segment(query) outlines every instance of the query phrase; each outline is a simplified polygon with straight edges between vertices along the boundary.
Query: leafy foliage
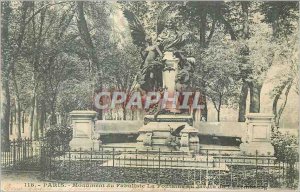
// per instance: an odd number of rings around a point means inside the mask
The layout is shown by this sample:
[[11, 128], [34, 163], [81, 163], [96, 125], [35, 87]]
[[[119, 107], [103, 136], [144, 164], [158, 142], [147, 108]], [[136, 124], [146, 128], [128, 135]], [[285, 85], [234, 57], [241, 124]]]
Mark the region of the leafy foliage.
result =
[[71, 141], [72, 137], [72, 129], [70, 126], [66, 125], [54, 125], [56, 126], [52, 126], [46, 131], [44, 141], [46, 145], [47, 148], [51, 149], [50, 151], [54, 153], [59, 152], [66, 151], [70, 149], [69, 146], [69, 142]]
[[288, 35], [294, 32], [295, 26], [293, 22], [297, 22], [299, 15], [298, 17], [299, 7], [299, 2], [295, 1], [286, 2], [278, 1], [271, 1], [269, 2], [265, 2], [260, 5], [261, 12], [265, 15], [265, 17], [263, 21], [267, 23], [272, 24], [274, 32], [274, 35], [278, 37], [282, 35]]
[[288, 134], [288, 133], [283, 134], [277, 130], [276, 132], [275, 130], [272, 136], [272, 143], [274, 147], [275, 151], [275, 155], [278, 160], [282, 162], [286, 162], [290, 164], [293, 164], [298, 161], [299, 154], [298, 153], [298, 148], [299, 142], [296, 136]]
[[200, 61], [199, 66], [194, 74], [194, 86], [197, 86], [199, 90], [204, 91], [214, 105], [218, 113], [221, 109], [221, 105], [235, 105], [236, 103], [235, 99], [239, 93], [239, 79], [238, 77], [240, 73], [239, 68], [239, 64], [238, 58], [236, 53], [238, 50], [238, 43], [224, 38], [224, 34], [217, 31], [214, 38], [210, 43], [209, 47], [203, 51], [200, 49], [198, 49], [199, 53], [196, 58], [197, 61]]
[[[289, 70], [279, 78], [271, 94], [273, 99], [287, 92], [281, 90], [287, 79], [294, 79], [293, 83], [297, 85], [298, 71], [297, 44], [298, 40], [296, 34], [298, 27], [298, 2], [171, 2], [83, 2], [81, 11], [78, 2], [67, 1], [49, 2], [26, 2], [11, 1], [2, 3], [3, 7], [2, 50], [3, 59], [2, 72], [2, 81], [5, 92], [3, 105], [5, 126], [8, 131], [10, 126], [17, 129], [21, 137], [22, 118], [27, 119], [25, 127], [31, 127], [30, 136], [37, 138], [39, 130], [43, 130], [46, 125], [47, 118], [51, 115], [51, 124], [57, 123], [55, 117], [57, 112], [66, 117], [62, 120], [67, 121], [67, 114], [74, 109], [93, 109], [92, 101], [95, 91], [108, 88], [122, 90], [130, 90], [141, 65], [140, 47], [135, 46], [130, 34], [129, 23], [123, 13], [126, 9], [134, 13], [144, 29], [147, 36], [155, 36], [156, 32], [161, 30], [162, 23], [158, 23], [159, 19], [171, 17], [174, 25], [180, 32], [192, 34], [191, 41], [184, 46], [183, 50], [190, 56], [196, 57], [196, 63], [194, 75], [193, 88], [200, 91], [209, 98], [215, 105], [216, 110], [220, 110], [220, 105], [229, 105], [234, 106], [242, 101], [239, 97], [242, 83], [264, 83], [266, 74], [276, 59], [289, 66]], [[81, 15], [86, 19], [86, 33], [90, 37], [88, 42], [83, 33]]]
[[272, 143], [274, 147], [275, 153], [275, 157], [276, 157], [278, 161], [283, 162], [288, 164], [287, 170], [287, 176], [286, 174], [287, 180], [286, 185], [290, 187], [296, 188], [298, 185], [299, 171], [295, 170], [295, 163], [299, 162], [299, 141], [297, 137], [293, 135], [291, 135], [287, 133], [283, 134], [277, 130], [276, 129], [273, 133], [272, 138]]

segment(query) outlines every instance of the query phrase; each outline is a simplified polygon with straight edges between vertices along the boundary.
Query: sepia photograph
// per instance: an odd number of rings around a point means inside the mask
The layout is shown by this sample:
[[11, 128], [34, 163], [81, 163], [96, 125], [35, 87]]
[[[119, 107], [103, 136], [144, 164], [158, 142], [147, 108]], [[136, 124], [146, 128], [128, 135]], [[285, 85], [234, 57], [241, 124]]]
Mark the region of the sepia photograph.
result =
[[1, 11], [1, 173], [1, 192], [74, 191], [284, 191], [299, 191], [299, 185], [299, 64], [299, 9], [299, 1], [187, 1], [149, 0], [145, 1], [117, 0], [82, 1], [56, 0], [34, 1], [0, 1]]

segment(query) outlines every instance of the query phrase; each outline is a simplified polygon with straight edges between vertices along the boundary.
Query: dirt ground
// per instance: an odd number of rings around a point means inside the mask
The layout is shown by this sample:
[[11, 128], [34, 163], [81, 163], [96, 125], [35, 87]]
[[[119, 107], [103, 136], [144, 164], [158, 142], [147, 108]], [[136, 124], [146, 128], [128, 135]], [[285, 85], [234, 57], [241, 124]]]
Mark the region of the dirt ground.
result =
[[1, 192], [12, 191], [22, 191], [26, 192], [41, 191], [45, 192], [46, 191], [90, 191], [88, 192], [97, 191], [120, 191], [124, 192], [129, 191], [157, 191], [155, 192], [164, 191], [173, 191], [177, 192], [188, 191], [208, 191], [212, 192], [214, 191], [218, 192], [223, 191], [252, 191], [250, 192], [258, 191], [279, 192], [283, 192], [296, 191], [298, 190], [282, 189], [237, 189], [199, 188], [188, 188], [192, 186], [185, 186], [185, 189], [181, 186], [172, 186], [160, 185], [148, 184], [130, 183], [126, 184], [122, 183], [113, 183], [91, 182], [71, 182], [73, 181], [65, 182], [60, 182], [42, 181], [39, 172], [13, 172], [1, 172]]

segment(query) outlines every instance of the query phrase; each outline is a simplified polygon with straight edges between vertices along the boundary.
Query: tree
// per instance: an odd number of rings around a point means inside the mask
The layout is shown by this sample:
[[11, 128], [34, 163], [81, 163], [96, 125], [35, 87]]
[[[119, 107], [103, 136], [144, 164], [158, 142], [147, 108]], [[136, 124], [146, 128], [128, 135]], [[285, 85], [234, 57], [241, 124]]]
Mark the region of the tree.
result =
[[299, 155], [298, 151], [299, 141], [297, 137], [293, 135], [291, 135], [287, 133], [284, 134], [275, 129], [273, 133], [272, 134], [272, 144], [274, 147], [275, 154], [274, 155], [277, 159], [279, 162], [283, 162], [288, 164], [287, 171], [287, 184], [289, 187], [293, 187], [297, 186], [298, 182], [297, 175], [299, 175], [295, 171], [295, 163], [299, 161]]
[[[295, 81], [297, 85], [298, 69], [298, 36], [296, 35], [299, 27], [298, 21], [299, 15], [299, 2], [265, 2], [261, 4], [260, 8], [262, 13], [265, 17], [263, 21], [268, 24], [272, 26], [274, 40], [277, 44], [278, 50], [278, 59], [285, 65], [287, 70], [283, 71], [279, 76], [276, 76], [276, 85], [271, 93], [273, 98], [273, 106], [272, 110], [275, 117], [275, 122], [276, 126], [279, 126], [280, 118], [282, 114], [286, 104], [288, 95], [292, 86]], [[282, 93], [284, 96], [282, 104], [278, 107], [280, 98], [282, 97]]]
[[[249, 109], [251, 113], [256, 113], [260, 112], [260, 96], [261, 90], [266, 74], [266, 73], [273, 63], [274, 58], [276, 50], [276, 45], [273, 41], [272, 36], [272, 32], [269, 27], [265, 24], [261, 23], [256, 24], [251, 26], [255, 31], [252, 35], [247, 41], [248, 46], [250, 51], [249, 56], [249, 64], [251, 68], [251, 73], [249, 74], [247, 79], [250, 91], [250, 105]], [[257, 31], [259, 27], [260, 31]]]
[[1, 78], [2, 76], [1, 81], [2, 82], [1, 87], [1, 102], [1, 132], [2, 150], [10, 149], [9, 148], [9, 136], [10, 108], [10, 94], [9, 83], [10, 77], [9, 79], [10, 69], [10, 51], [9, 44], [10, 46], [9, 37], [9, 25], [11, 17], [11, 13], [10, 2], [2, 2], [1, 10], [2, 16], [2, 24], [1, 33], [2, 35], [1, 40], [2, 46], [2, 50], [1, 55], [2, 53], [1, 70], [2, 71]]
[[271, 1], [267, 2], [263, 2], [260, 6], [260, 10], [261, 12], [265, 17], [262, 21], [269, 24], [271, 24], [273, 31], [273, 36], [276, 37], [284, 36], [292, 34], [294, 32], [295, 28], [294, 22], [298, 22], [299, 12], [299, 2], [297, 1], [291, 1], [287, 2], [279, 1]]
[[[93, 41], [92, 41], [90, 33], [86, 20], [84, 12], [84, 3], [83, 1], [79, 1], [75, 3], [77, 4], [78, 18], [77, 23], [79, 32], [82, 39], [85, 44], [85, 45], [88, 50], [89, 58], [90, 58], [93, 65], [95, 65], [100, 72], [100, 74], [103, 74], [100, 64], [98, 56], [97, 56]], [[99, 119], [102, 119], [102, 111], [100, 108], [99, 112], [99, 116], [98, 114]], [[100, 83], [102, 81], [96, 81]], [[102, 86], [103, 85], [100, 85], [100, 89]], [[101, 77], [100, 75], [99, 78]]]
[[[32, 79], [28, 80], [32, 84], [22, 86], [28, 87], [31, 91], [29, 104], [30, 108], [30, 121], [31, 135], [36, 140], [40, 137], [39, 132], [43, 131], [44, 123], [46, 119], [47, 108], [50, 109], [51, 123], [56, 123], [55, 107], [56, 95], [57, 94], [56, 90], [59, 85], [61, 77], [59, 72], [64, 72], [62, 71], [54, 71], [59, 67], [63, 67], [66, 65], [62, 65], [56, 60], [60, 55], [66, 49], [66, 45], [77, 37], [77, 34], [70, 33], [67, 29], [73, 19], [74, 11], [72, 11], [74, 6], [73, 3], [62, 3], [61, 5], [57, 2], [56, 6], [62, 6], [64, 11], [58, 12], [54, 5], [51, 9], [42, 3], [32, 3], [32, 13], [35, 17], [30, 17], [32, 21], [26, 25], [28, 25], [27, 34], [26, 45], [24, 49], [29, 54], [23, 56], [27, 63], [23, 64], [30, 66], [29, 70], [32, 74], [25, 74]], [[60, 22], [53, 22], [56, 20]], [[21, 78], [19, 81], [22, 82]]]
[[239, 74], [238, 62], [237, 51], [236, 43], [232, 41], [225, 39], [223, 34], [217, 31], [215, 36], [212, 40], [209, 47], [203, 51], [200, 57], [203, 59], [201, 64], [206, 73], [204, 80], [196, 70], [195, 78], [199, 85], [204, 84], [205, 92], [209, 98], [212, 102], [218, 114], [217, 119], [220, 122], [221, 106], [227, 104], [225, 105], [234, 104], [235, 97], [237, 97], [240, 84], [237, 78]]
[[[265, 75], [275, 59], [281, 62], [285, 68], [284, 75], [276, 76], [274, 81], [275, 85], [271, 94], [273, 101], [273, 111], [278, 126], [281, 114], [284, 110], [288, 95], [293, 89], [293, 85], [298, 83], [297, 37], [295, 32], [298, 28], [298, 2], [173, 2], [122, 2], [118, 3], [104, 2], [2, 2], [1, 12], [2, 24], [2, 63], [1, 68], [2, 72], [1, 81], [2, 93], [1, 114], [2, 142], [9, 144], [9, 130], [16, 129], [18, 133], [17, 137], [22, 137], [22, 129], [25, 125], [24, 119], [29, 119], [28, 125], [32, 130], [31, 136], [36, 139], [43, 135], [44, 126], [48, 126], [47, 119], [53, 124], [57, 124], [56, 113], [62, 114], [67, 122], [67, 114], [74, 109], [95, 109], [93, 105], [93, 97], [96, 91], [103, 88], [112, 88], [126, 91], [130, 89], [138, 72], [139, 65], [142, 61], [138, 48], [134, 45], [129, 33], [131, 32], [122, 13], [125, 8], [135, 13], [144, 27], [147, 35], [152, 36], [156, 29], [156, 19], [165, 8], [169, 7], [173, 19], [179, 31], [192, 33], [191, 37], [192, 41], [186, 44], [183, 48], [190, 56], [194, 56], [198, 64], [195, 68], [194, 79], [192, 86], [204, 93], [206, 99], [211, 99], [220, 117], [222, 105], [239, 104], [239, 121], [245, 121], [246, 101], [250, 90], [250, 112], [259, 112], [260, 106], [260, 92], [265, 79]], [[207, 116], [207, 108], [202, 113]], [[299, 94], [299, 90], [297, 86], [295, 91]], [[125, 118], [126, 110], [122, 110]]]
[[[275, 75], [273, 79], [272, 79], [275, 85], [271, 93], [271, 96], [273, 100], [273, 104], [272, 108], [275, 119], [275, 124], [278, 128], [280, 120], [282, 114], [285, 108], [290, 90], [294, 84], [296, 88], [296, 92], [299, 96], [299, 92], [297, 92], [298, 84], [297, 86], [298, 81], [299, 71], [298, 42], [298, 36], [295, 31], [293, 35], [292, 33], [288, 38], [284, 38], [278, 46], [277, 55], [277, 60], [279, 60], [282, 66], [285, 66], [286, 70], [280, 72], [280, 74]], [[282, 102], [279, 100], [283, 100]]]
[[[240, 95], [239, 100], [239, 109], [238, 120], [239, 122], [243, 122], [247, 119], [245, 119], [246, 109], [247, 108], [246, 103], [247, 98], [248, 94], [248, 88], [249, 88], [248, 84], [246, 80], [247, 76], [250, 72], [249, 67], [245, 66], [249, 61], [247, 57], [248, 55], [249, 57], [249, 49], [247, 45], [245, 45], [241, 48], [240, 52], [241, 58], [239, 67], [240, 67], [242, 83]], [[246, 40], [249, 39], [250, 35], [249, 26], [249, 10], [250, 2], [241, 2], [242, 12], [243, 27], [242, 28], [242, 39]]]
[[[81, 93], [85, 93], [78, 103], [72, 103], [72, 109], [83, 107], [92, 109], [91, 101], [95, 86], [99, 81], [99, 77], [104, 78], [98, 73], [99, 65], [90, 64], [92, 55], [84, 45], [84, 41], [80, 41], [80, 34], [76, 24], [75, 16], [77, 10], [76, 3], [72, 2], [2, 2], [2, 15], [4, 19], [2, 30], [3, 56], [3, 62], [2, 69], [3, 73], [2, 80], [3, 99], [1, 115], [2, 139], [8, 145], [9, 135], [9, 128], [18, 128], [18, 137], [21, 137], [21, 128], [24, 127], [24, 118], [29, 119], [29, 126], [31, 129], [31, 135], [34, 139], [38, 139], [41, 131], [43, 135], [44, 125], [51, 115], [51, 123], [56, 124], [56, 114], [59, 109], [61, 113], [70, 113], [70, 102], [63, 103], [65, 100], [62, 89], [69, 83], [73, 83], [73, 85], [68, 85], [67, 91]], [[108, 16], [111, 13], [107, 7], [101, 9], [100, 2], [95, 9], [92, 4], [88, 4], [88, 13], [90, 17], [88, 21], [97, 27], [97, 36], [91, 36], [92, 40], [96, 43], [101, 42], [96, 56], [102, 59], [110, 56], [106, 54], [116, 48], [109, 45], [106, 40], [98, 37], [110, 37], [99, 33], [101, 31], [110, 34], [110, 30], [100, 21], [108, 17], [101, 17], [104, 15]], [[84, 90], [78, 90], [74, 84], [81, 82], [83, 87], [88, 87], [89, 97]], [[88, 86], [83, 84], [88, 82]]]
[[[51, 82], [51, 75], [55, 77], [55, 72], [49, 74], [49, 70], [57, 60], [57, 56], [63, 51], [65, 51], [66, 45], [76, 37], [78, 36], [78, 33], [74, 35], [67, 30], [74, 14], [72, 10], [72, 3], [62, 2], [52, 4], [48, 3], [25, 2], [19, 3], [17, 2], [12, 4], [10, 25], [8, 25], [8, 38], [11, 42], [12, 46], [8, 47], [11, 54], [6, 53], [5, 56], [13, 55], [13, 59], [10, 59], [10, 68], [11, 76], [8, 77], [12, 80], [10, 86], [10, 95], [15, 95], [11, 99], [11, 104], [12, 112], [17, 113], [16, 118], [16, 123], [11, 125], [11, 130], [15, 124], [18, 129], [18, 136], [21, 137], [21, 126], [24, 126], [24, 115], [30, 114], [30, 122], [32, 129], [32, 133], [35, 139], [39, 137], [38, 132], [43, 126], [47, 110], [47, 104], [43, 99], [50, 95], [45, 88], [44, 83]], [[64, 7], [63, 11], [58, 11], [54, 9], [57, 7]], [[59, 73], [56, 73], [56, 78], [58, 78]], [[31, 112], [28, 113], [27, 109], [31, 109]], [[58, 63], [58, 66], [63, 66]], [[60, 22], [53, 22], [56, 20]]]
[[[217, 14], [221, 7], [220, 2], [188, 2], [180, 6], [179, 7], [179, 14], [182, 17], [181, 22], [186, 23], [186, 27], [194, 33], [194, 39], [197, 43], [190, 46], [198, 49], [195, 54], [201, 55], [202, 51], [207, 48], [212, 38], [215, 31], [215, 28], [217, 24], [217, 15], [219, 19], [221, 14]], [[201, 114], [206, 120], [208, 113], [206, 97], [207, 95], [205, 92], [206, 89], [204, 81], [205, 77], [205, 71], [201, 70], [197, 72], [201, 73], [202, 81], [193, 82], [194, 85], [198, 84], [197, 86], [201, 91], [203, 95], [203, 99], [202, 103], [204, 104], [204, 109], [201, 110]], [[202, 63], [201, 57], [197, 57], [197, 63]], [[204, 69], [201, 64], [198, 69]], [[194, 109], [193, 114], [194, 115], [196, 111]], [[207, 36], [207, 32], [210, 34]], [[216, 10], [218, 7], [218, 11]]]

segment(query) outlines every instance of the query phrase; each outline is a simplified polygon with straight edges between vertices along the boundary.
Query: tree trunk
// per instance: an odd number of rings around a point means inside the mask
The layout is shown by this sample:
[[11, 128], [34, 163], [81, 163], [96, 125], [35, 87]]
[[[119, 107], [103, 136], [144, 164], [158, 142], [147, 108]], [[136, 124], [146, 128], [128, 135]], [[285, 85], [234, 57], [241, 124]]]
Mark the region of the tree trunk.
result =
[[246, 82], [244, 80], [243, 82], [240, 95], [239, 100], [239, 111], [238, 122], [245, 122], [246, 118], [245, 117], [246, 112], [246, 108], [248, 92], [248, 86]]
[[51, 105], [51, 113], [50, 124], [53, 125], [57, 124], [57, 121], [55, 111], [55, 107], [53, 102]]
[[16, 118], [17, 122], [16, 120], [17, 128], [17, 136], [19, 140], [21, 137], [21, 108], [19, 98], [19, 97], [18, 95], [15, 99], [16, 103], [15, 101], [16, 107]]
[[[103, 110], [101, 109], [97, 109], [98, 113], [97, 118], [100, 120], [104, 119], [103, 118]], [[100, 80], [99, 85], [101, 89], [102, 87], [102, 80]], [[102, 76], [102, 75], [101, 74], [101, 76]], [[101, 78], [101, 77], [100, 76], [100, 78]]]
[[[2, 63], [2, 92], [1, 90], [2, 96], [1, 94], [2, 99], [1, 108], [2, 108], [1, 115], [1, 132], [2, 150], [7, 150], [9, 146], [9, 135], [10, 125], [9, 127], [10, 121], [10, 102], [9, 83], [9, 72], [4, 68], [8, 67], [3, 65], [8, 65], [3, 62]], [[4, 57], [5, 53], [1, 55]]]
[[[200, 18], [199, 31], [200, 41], [199, 43], [201, 48], [206, 49], [209, 43], [209, 39], [207, 42], [206, 39], [207, 19], [207, 7], [204, 6], [204, 4], [202, 4], [202, 10], [201, 8]], [[205, 118], [205, 121], [207, 121], [208, 115], [208, 110], [207, 105], [205, 92], [204, 95], [202, 97], [202, 101], [201, 101], [204, 106], [204, 108], [200, 110], [201, 112], [201, 116], [200, 120], [201, 122], [202, 118]], [[214, 32], [214, 29], [211, 30], [209, 37], [210, 39], [211, 38]], [[193, 110], [193, 119], [195, 119], [195, 113]], [[214, 23], [212, 27], [214, 28], [216, 26], [214, 26], [215, 24]], [[203, 88], [203, 90], [205, 90], [204, 86], [202, 86]], [[215, 20], [214, 21], [215, 23]]]
[[25, 133], [25, 111], [22, 111], [21, 115], [22, 113], [22, 122], [21, 120], [22, 124], [22, 133]]
[[259, 113], [260, 111], [260, 96], [262, 85], [262, 83], [256, 82], [252, 82], [249, 84], [250, 92], [250, 113]]
[[127, 120], [126, 119], [127, 112], [124, 106], [123, 111], [123, 120]]
[[40, 112], [40, 117], [39, 122], [40, 134], [41, 132], [40, 136], [43, 137], [44, 137], [44, 125], [46, 117], [46, 113], [44, 104], [42, 101]]
[[14, 116], [12, 110], [10, 110], [10, 122], [9, 129], [10, 133], [8, 134], [12, 135], [13, 133], [13, 125], [14, 119], [13, 118]]
[[135, 111], [131, 110], [131, 120], [134, 120], [134, 112]]
[[33, 132], [34, 137], [34, 141], [35, 139], [36, 141], [39, 139], [39, 135], [38, 120], [38, 116], [39, 112], [38, 107], [38, 100], [36, 95], [35, 97], [34, 106], [35, 110], [34, 108], [33, 122], [33, 126], [34, 134]]
[[277, 113], [275, 120], [275, 124], [278, 128], [280, 120], [280, 119], [283, 112], [285, 108], [287, 102], [287, 98], [290, 90], [293, 84], [293, 81], [291, 81], [287, 86], [285, 93], [284, 101], [282, 105], [280, 107], [278, 112]]
[[208, 47], [211, 40], [213, 36], [215, 30], [216, 22], [216, 18], [213, 18], [213, 21], [211, 29], [206, 41], [206, 47]]
[[[239, 99], [239, 111], [238, 122], [245, 122], [246, 118], [245, 117], [247, 105], [248, 89], [249, 87], [246, 81], [245, 82], [245, 78], [247, 78], [247, 75], [242, 77], [243, 82], [242, 84], [241, 91]], [[241, 2], [241, 5], [243, 13], [243, 23], [242, 38], [245, 40], [249, 38], [250, 37], [249, 30], [249, 16], [248, 18], [249, 12], [249, 2], [243, 2], [245, 1]], [[249, 49], [247, 45], [240, 50], [240, 53], [243, 57], [243, 61], [242, 65], [246, 65], [248, 61], [247, 56], [249, 56]], [[247, 72], [242, 72], [244, 71], [240, 72], [243, 73], [247, 74]]]
[[15, 99], [16, 113], [16, 117], [15, 121], [16, 119], [17, 131], [17, 136], [19, 140], [21, 137], [21, 108], [20, 99], [19, 90], [16, 78], [15, 71], [15, 67], [12, 67], [12, 76], [13, 84], [15, 95]]
[[249, 12], [249, 8], [250, 2], [245, 1], [241, 1], [241, 3], [243, 14], [243, 39], [248, 39], [250, 34], [249, 33], [249, 16], [248, 18]]
[[[30, 135], [29, 133], [30, 136], [28, 137], [32, 138], [33, 136], [34, 125], [34, 121], [35, 105], [36, 89], [37, 85], [34, 85], [34, 87], [32, 93], [31, 104], [30, 119], [30, 125], [29, 123], [30, 130]], [[35, 78], [33, 74], [33, 79]], [[35, 84], [35, 79], [34, 82]]]
[[215, 109], [216, 109], [217, 113], [217, 121], [220, 122], [220, 114], [222, 102], [222, 94], [219, 94], [219, 98], [218, 96], [217, 100], [212, 99], [213, 104]]
[[208, 114], [207, 99], [205, 94], [203, 97], [203, 103], [204, 107], [201, 111], [201, 116], [205, 118], [205, 121], [209, 120], [208, 119]]
[[279, 14], [277, 9], [274, 9], [273, 11], [273, 15], [274, 19], [272, 23], [272, 27], [273, 35], [274, 37], [278, 37], [279, 26], [278, 21], [278, 16]]
[[[96, 66], [101, 75], [97, 79], [103, 78], [102, 77], [102, 69], [101, 69], [99, 60], [91, 37], [88, 27], [85, 17], [84, 8], [84, 2], [82, 1], [77, 1], [77, 9], [78, 17], [77, 24], [81, 39], [84, 41], [86, 47], [89, 51], [88, 52], [90, 58], [94, 66], [95, 65]], [[104, 110], [100, 109], [98, 111], [98, 118], [100, 119], [104, 118], [102, 116], [103, 111]], [[97, 84], [99, 83], [101, 87], [100, 87], [102, 90], [102, 82], [97, 82]]]
[[200, 25], [199, 30], [200, 34], [199, 32], [200, 38], [200, 47], [204, 48], [206, 45], [206, 32], [207, 16], [207, 10], [206, 12], [205, 7], [203, 7], [202, 11], [201, 9], [200, 18]]
[[12, 74], [12, 77], [14, 89], [16, 97], [16, 104], [17, 122], [18, 138], [21, 138], [21, 107], [19, 90], [15, 73], [17, 73], [15, 71], [16, 69], [15, 64], [18, 57], [22, 48], [22, 46], [25, 34], [26, 24], [26, 18], [28, 9], [30, 5], [30, 2], [24, 2], [26, 1], [22, 2], [22, 5], [21, 10], [22, 8], [21, 17], [20, 28], [19, 35], [16, 41], [17, 45], [17, 47], [18, 48], [14, 49], [13, 57], [10, 66]]
[[192, 109], [192, 115], [194, 122], [196, 118], [196, 115], [197, 109]]
[[10, 118], [10, 95], [9, 84], [10, 76], [9, 78], [10, 70], [9, 72], [10, 66], [10, 60], [9, 45], [10, 47], [9, 38], [9, 23], [11, 10], [9, 1], [4, 1], [1, 6], [2, 18], [1, 39], [2, 45], [2, 54], [1, 69], [2, 73], [1, 78], [1, 87], [2, 85], [1, 94], [1, 101], [2, 99], [1, 106], [1, 142], [2, 150], [8, 152], [9, 148]]
[[276, 127], [280, 126], [276, 123], [278, 122], [277, 119], [277, 105], [279, 100], [282, 93], [282, 92], [286, 86], [287, 84], [286, 83], [282, 84], [279, 88], [278, 91], [273, 100], [272, 108], [273, 116], [274, 114], [275, 123]]
[[217, 119], [219, 123], [220, 121], [220, 115], [222, 103], [222, 96], [220, 93], [219, 98], [219, 103], [217, 109], [217, 114], [218, 112], [217, 116], [218, 114]]
[[224, 16], [218, 13], [218, 15], [217, 15], [220, 22], [223, 23], [226, 29], [230, 35], [231, 36], [231, 40], [235, 41], [237, 40], [237, 36], [234, 31], [231, 25], [224, 17]]

